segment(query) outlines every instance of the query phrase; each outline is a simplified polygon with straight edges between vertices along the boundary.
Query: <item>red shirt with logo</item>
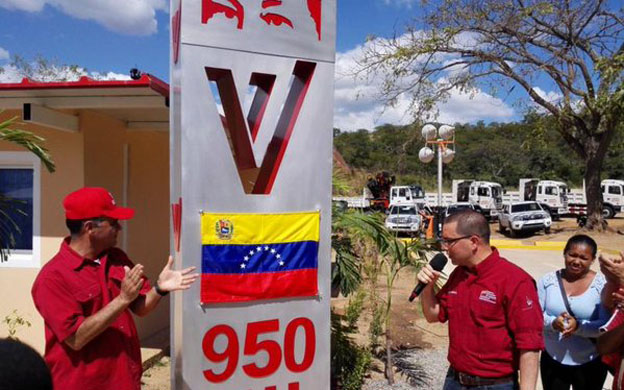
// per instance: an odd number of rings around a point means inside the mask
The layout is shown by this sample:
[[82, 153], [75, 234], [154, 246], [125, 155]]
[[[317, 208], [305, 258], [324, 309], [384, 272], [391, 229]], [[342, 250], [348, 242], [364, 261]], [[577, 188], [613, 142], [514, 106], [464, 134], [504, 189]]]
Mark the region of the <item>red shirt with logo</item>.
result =
[[543, 327], [543, 317], [534, 280], [525, 271], [501, 257], [494, 247], [493, 253], [471, 270], [465, 267], [457, 267], [451, 274], [447, 282], [437, 295], [440, 302], [439, 321], [444, 322], [449, 321], [449, 345], [448, 360], [455, 370], [471, 375], [494, 378], [512, 375], [518, 368], [519, 350], [542, 350], [544, 346], [542, 331]]
[[[86, 318], [98, 312], [120, 293], [121, 283], [125, 275], [124, 266], [133, 267], [132, 263], [124, 252], [116, 248], [111, 249], [97, 261], [83, 258], [70, 248], [68, 237], [63, 242], [59, 252], [44, 266], [33, 284], [32, 295], [36, 307], [44, 319], [46, 345], [44, 357], [51, 371], [55, 389], [69, 390], [102, 389], [119, 389], [140, 390], [142, 366], [138, 336], [131, 312], [126, 308], [109, 327], [78, 351], [71, 349], [64, 341], [70, 336], [74, 334]], [[145, 279], [140, 294], [145, 295], [151, 287]]]

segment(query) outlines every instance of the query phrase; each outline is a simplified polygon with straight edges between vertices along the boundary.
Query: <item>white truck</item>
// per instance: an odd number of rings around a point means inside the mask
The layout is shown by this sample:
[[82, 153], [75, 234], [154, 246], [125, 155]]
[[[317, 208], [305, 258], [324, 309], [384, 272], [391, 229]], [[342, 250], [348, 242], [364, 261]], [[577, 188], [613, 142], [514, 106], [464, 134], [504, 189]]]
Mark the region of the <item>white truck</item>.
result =
[[485, 217], [489, 219], [495, 219], [498, 215], [502, 207], [502, 202], [503, 188], [500, 183], [485, 181], [461, 180], [453, 180], [452, 185], [452, 194], [454, 202], [469, 202], [480, 206]]
[[519, 189], [520, 201], [536, 201], [550, 214], [553, 220], [559, 219], [560, 216], [568, 213], [568, 194], [570, 191], [566, 183], [560, 181], [546, 180], [542, 180], [535, 178], [524, 178], [519, 180]]
[[425, 197], [425, 193], [421, 186], [415, 185], [409, 186], [392, 186], [390, 192], [390, 205], [424, 205], [426, 202]]
[[361, 197], [357, 197], [335, 196], [331, 198], [333, 202], [341, 203], [345, 203], [347, 208], [353, 209], [357, 209], [362, 211], [370, 209], [372, 196], [369, 189], [365, 187], [363, 190], [363, 193]]
[[[422, 208], [426, 205], [425, 193], [421, 186], [415, 185], [408, 186], [394, 186], [390, 187], [390, 194], [389, 199], [385, 199], [389, 206], [395, 205], [399, 206], [408, 205], [415, 205]], [[363, 192], [361, 197], [354, 197], [336, 196], [331, 199], [335, 202], [344, 202], [348, 208], [363, 210], [374, 209], [373, 201], [380, 203], [380, 199], [375, 199], [372, 193], [368, 187], [364, 187]]]
[[[603, 198], [603, 207], [602, 212], [604, 218], [612, 218], [624, 209], [624, 180], [605, 179], [601, 183], [601, 190]], [[569, 213], [581, 216], [586, 215], [587, 204], [586, 206], [585, 183], [583, 183], [583, 190], [580, 202], [569, 203]]]

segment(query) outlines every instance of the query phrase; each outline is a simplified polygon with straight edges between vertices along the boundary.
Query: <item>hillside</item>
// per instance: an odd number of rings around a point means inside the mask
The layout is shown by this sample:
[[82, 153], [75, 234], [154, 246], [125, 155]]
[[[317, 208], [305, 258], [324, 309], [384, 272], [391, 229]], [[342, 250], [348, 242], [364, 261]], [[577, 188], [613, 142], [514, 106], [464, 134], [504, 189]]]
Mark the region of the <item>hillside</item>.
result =
[[[452, 179], [473, 179], [497, 181], [510, 190], [517, 188], [519, 178], [534, 177], [565, 181], [573, 188], [582, 188], [584, 164], [572, 151], [560, 136], [553, 131], [544, 130], [543, 121], [526, 120], [516, 123], [456, 124], [456, 155], [453, 162], [444, 166], [443, 175], [445, 191], [450, 191]], [[350, 181], [359, 191], [367, 176], [377, 171], [386, 170], [396, 175], [398, 184], [420, 184], [429, 192], [437, 189], [437, 163], [422, 164], [418, 158], [418, 152], [425, 144], [420, 134], [420, 126], [413, 125], [405, 126], [382, 125], [371, 131], [364, 129], [354, 132], [342, 132], [336, 128], [334, 132], [334, 145], [354, 173], [349, 175]], [[624, 132], [621, 127], [613, 142], [605, 162], [602, 177], [624, 179]]]

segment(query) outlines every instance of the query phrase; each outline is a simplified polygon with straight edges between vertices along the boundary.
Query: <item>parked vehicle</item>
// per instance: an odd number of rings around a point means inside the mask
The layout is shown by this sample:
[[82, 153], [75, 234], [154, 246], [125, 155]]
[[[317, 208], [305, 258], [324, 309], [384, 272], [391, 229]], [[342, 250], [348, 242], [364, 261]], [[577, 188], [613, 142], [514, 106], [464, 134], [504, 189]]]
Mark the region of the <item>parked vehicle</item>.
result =
[[519, 184], [520, 201], [536, 201], [547, 207], [546, 211], [550, 214], [555, 221], [560, 218], [560, 216], [568, 213], [568, 194], [570, 191], [566, 183], [559, 181], [543, 180], [532, 178], [520, 179]]
[[[624, 180], [605, 179], [601, 183], [601, 190], [603, 198], [603, 206], [602, 211], [603, 217], [608, 219], [613, 217], [624, 209]], [[587, 205], [585, 191], [585, 184], [584, 182], [581, 202], [569, 203], [569, 212], [579, 217], [587, 216]]]
[[452, 187], [453, 202], [469, 202], [480, 206], [484, 215], [489, 219], [493, 219], [497, 216], [502, 205], [502, 196], [504, 192], [503, 188], [499, 183], [484, 181], [460, 180], [453, 180]]
[[409, 186], [392, 186], [390, 192], [390, 205], [424, 205], [426, 202], [425, 197], [425, 193], [421, 186], [415, 185]]
[[477, 204], [472, 203], [468, 202], [459, 202], [449, 205], [446, 209], [444, 214], [446, 218], [447, 217], [455, 213], [468, 209], [484, 214], [484, 212], [482, 208]]
[[399, 232], [413, 234], [418, 234], [421, 228], [422, 218], [419, 212], [419, 207], [416, 205], [392, 205], [390, 209], [385, 221], [385, 225], [388, 230], [399, 233]]
[[548, 213], [544, 211], [538, 202], [532, 201], [523, 201], [521, 202], [505, 203], [499, 216], [499, 229], [501, 233], [505, 233], [508, 229], [511, 237], [515, 237], [519, 232], [544, 230], [545, 233], [549, 234], [552, 223], [552, 219]]

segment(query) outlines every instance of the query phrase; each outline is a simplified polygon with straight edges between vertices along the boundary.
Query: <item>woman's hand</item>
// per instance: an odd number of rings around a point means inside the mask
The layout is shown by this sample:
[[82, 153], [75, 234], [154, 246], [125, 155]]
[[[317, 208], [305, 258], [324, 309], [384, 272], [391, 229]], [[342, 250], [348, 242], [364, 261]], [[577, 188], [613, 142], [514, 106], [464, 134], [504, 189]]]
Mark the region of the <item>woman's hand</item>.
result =
[[566, 312], [564, 312], [554, 320], [552, 324], [553, 329], [561, 333], [564, 338], [568, 337], [576, 331], [578, 327], [578, 323], [574, 317], [570, 315]]
[[578, 328], [578, 323], [576, 319], [572, 316], [567, 313], [564, 313], [567, 322], [567, 326], [565, 330], [561, 332], [563, 338], [566, 338], [572, 335]]

